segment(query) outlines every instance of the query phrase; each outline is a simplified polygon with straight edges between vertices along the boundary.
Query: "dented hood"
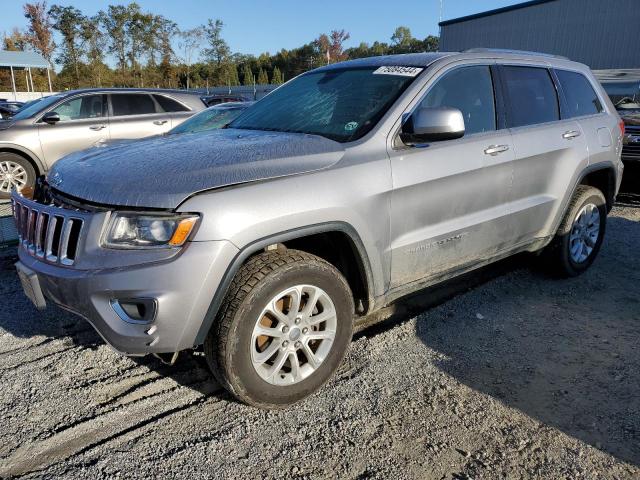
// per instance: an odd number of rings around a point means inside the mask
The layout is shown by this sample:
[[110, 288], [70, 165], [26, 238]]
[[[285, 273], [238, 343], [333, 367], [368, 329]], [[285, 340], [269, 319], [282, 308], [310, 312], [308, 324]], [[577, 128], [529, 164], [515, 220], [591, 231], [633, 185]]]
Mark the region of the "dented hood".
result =
[[229, 129], [192, 134], [176, 135], [139, 140], [135, 142], [95, 148], [72, 154], [56, 162], [48, 175], [48, 182], [53, 188], [67, 195], [98, 204], [118, 206], [174, 209], [188, 197], [202, 191], [243, 183], [314, 171], [330, 167], [342, 158], [344, 150], [340, 143], [316, 135]]

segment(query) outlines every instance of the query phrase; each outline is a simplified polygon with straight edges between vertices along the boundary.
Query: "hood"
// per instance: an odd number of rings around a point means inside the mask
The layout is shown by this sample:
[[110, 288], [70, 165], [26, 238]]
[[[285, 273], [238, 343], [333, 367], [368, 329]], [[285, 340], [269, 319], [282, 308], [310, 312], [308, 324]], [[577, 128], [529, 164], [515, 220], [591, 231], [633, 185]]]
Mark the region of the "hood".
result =
[[14, 122], [10, 119], [0, 119], [0, 131], [9, 129], [9, 128], [13, 126]]
[[51, 186], [64, 194], [98, 204], [118, 206], [173, 209], [194, 193], [242, 183], [314, 171], [330, 167], [342, 158], [344, 150], [340, 143], [318, 136], [305, 134], [226, 129], [192, 134], [163, 136], [74, 153], [56, 162], [48, 175], [48, 181]]

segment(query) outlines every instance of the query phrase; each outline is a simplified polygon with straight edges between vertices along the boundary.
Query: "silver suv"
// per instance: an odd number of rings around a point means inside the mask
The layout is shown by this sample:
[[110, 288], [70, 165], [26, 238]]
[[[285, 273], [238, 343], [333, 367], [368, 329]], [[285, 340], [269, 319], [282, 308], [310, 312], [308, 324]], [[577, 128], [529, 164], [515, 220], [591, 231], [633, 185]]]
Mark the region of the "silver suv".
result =
[[135, 139], [164, 133], [193, 114], [206, 108], [199, 96], [179, 91], [160, 90], [110, 89], [88, 89], [67, 92], [49, 96], [20, 111], [9, 120], [0, 121], [0, 194], [8, 194], [12, 188], [33, 187], [36, 177], [47, 172], [56, 160], [72, 152], [85, 149], [111, 139]]
[[152, 139], [70, 156], [57, 163], [32, 200], [13, 193], [15, 215], [21, 238], [17, 268], [25, 291], [39, 309], [51, 301], [87, 319], [113, 348], [128, 355], [167, 354], [175, 361], [176, 352], [203, 346], [208, 363], [221, 384], [245, 403], [267, 408], [282, 407], [308, 396], [326, 382], [342, 361], [354, 327], [374, 311], [410, 293], [518, 252], [536, 252], [557, 275], [576, 276], [590, 267], [602, 245], [608, 211], [613, 205], [622, 175], [620, 118], [587, 67], [561, 58], [517, 52], [477, 52], [416, 54], [360, 59], [323, 67], [299, 76], [262, 99], [221, 130]]

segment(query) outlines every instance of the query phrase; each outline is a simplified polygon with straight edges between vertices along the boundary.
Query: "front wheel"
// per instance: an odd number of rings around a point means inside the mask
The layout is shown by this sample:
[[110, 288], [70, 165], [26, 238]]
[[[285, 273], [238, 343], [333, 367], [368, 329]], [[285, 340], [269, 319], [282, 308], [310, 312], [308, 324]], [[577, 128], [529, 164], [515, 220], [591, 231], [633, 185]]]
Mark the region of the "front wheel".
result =
[[554, 239], [544, 252], [547, 262], [553, 273], [566, 277], [577, 276], [589, 268], [598, 254], [604, 238], [607, 214], [606, 201], [601, 191], [594, 187], [580, 185], [576, 190]]
[[283, 252], [267, 252], [251, 258], [236, 275], [218, 316], [205, 341], [204, 347], [207, 360], [215, 376], [233, 395], [243, 402], [263, 408], [281, 408], [299, 401], [319, 389], [331, 376], [341, 363], [351, 339], [354, 307], [349, 285], [339, 271], [322, 259], [300, 251], [288, 250]]
[[26, 187], [32, 187], [35, 185], [36, 173], [30, 162], [23, 157], [9, 152], [0, 152], [0, 195], [7, 197], [13, 189], [20, 191]]

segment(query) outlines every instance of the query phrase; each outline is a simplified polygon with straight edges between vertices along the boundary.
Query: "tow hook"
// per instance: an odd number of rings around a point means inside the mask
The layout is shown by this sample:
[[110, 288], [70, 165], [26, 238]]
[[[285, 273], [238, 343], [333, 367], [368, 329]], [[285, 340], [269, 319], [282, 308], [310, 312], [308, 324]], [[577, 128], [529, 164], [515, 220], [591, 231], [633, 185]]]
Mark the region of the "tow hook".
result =
[[172, 366], [176, 363], [178, 356], [180, 352], [178, 351], [179, 352], [169, 353], [153, 353], [152, 355], [160, 360], [163, 364]]

